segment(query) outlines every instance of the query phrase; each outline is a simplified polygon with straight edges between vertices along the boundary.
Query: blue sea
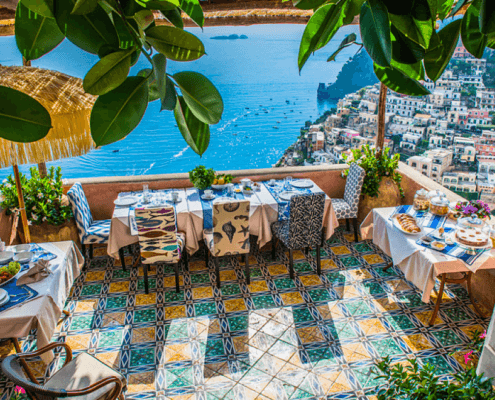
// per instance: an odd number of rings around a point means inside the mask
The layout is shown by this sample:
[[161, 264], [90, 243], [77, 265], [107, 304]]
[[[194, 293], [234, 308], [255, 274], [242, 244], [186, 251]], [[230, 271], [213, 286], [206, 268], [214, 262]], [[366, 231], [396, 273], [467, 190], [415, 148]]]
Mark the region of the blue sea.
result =
[[[300, 41], [305, 25], [299, 24], [275, 24], [267, 25], [207, 27], [203, 30], [196, 28], [187, 28], [204, 42], [207, 54], [197, 61], [184, 63], [168, 62], [168, 73], [190, 70], [202, 73], [215, 84], [222, 96], [225, 108], [222, 120], [211, 128], [211, 138], [209, 148], [201, 158], [190, 149], [183, 139], [178, 129], [172, 111], [159, 111], [159, 102], [150, 103], [143, 119], [138, 127], [123, 140], [95, 150], [83, 156], [47, 163], [61, 167], [65, 178], [138, 175], [185, 172], [201, 164], [220, 170], [232, 170], [270, 167], [279, 160], [286, 148], [296, 140], [305, 121], [314, 120], [325, 111], [335, 106], [335, 102], [317, 102], [317, 89], [319, 82], [331, 83], [335, 80], [344, 63], [355, 54], [357, 47], [348, 47], [338, 56], [336, 62], [327, 63], [326, 59], [335, 50], [346, 35], [353, 32], [359, 34], [358, 26], [344, 27], [325, 49], [321, 50], [311, 57], [299, 75], [297, 65], [297, 57]], [[82, 78], [97, 60], [96, 56], [83, 52], [66, 40], [61, 45], [40, 59], [33, 61], [33, 66], [56, 70]], [[0, 65], [22, 65], [21, 57], [15, 45], [15, 37], [0, 37]], [[231, 34], [246, 35], [249, 39], [227, 40], [215, 40], [210, 37]], [[146, 58], [142, 57], [130, 72], [134, 73], [149, 67]], [[0, 169], [0, 179], [13, 172], [12, 168]], [[29, 166], [22, 166], [21, 171], [26, 172]]]

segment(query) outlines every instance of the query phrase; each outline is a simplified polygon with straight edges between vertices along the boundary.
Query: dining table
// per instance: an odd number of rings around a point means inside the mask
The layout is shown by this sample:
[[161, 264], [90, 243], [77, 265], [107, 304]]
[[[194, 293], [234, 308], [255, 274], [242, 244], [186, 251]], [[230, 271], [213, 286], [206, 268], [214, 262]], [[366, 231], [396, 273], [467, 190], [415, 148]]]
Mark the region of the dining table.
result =
[[[476, 311], [482, 315], [472, 295], [471, 280], [473, 274], [480, 270], [495, 269], [495, 250], [491, 248], [490, 244], [485, 248], [471, 249], [456, 242], [450, 244], [445, 243], [445, 237], [452, 238], [456, 228], [456, 221], [450, 219], [446, 216], [435, 216], [429, 212], [417, 211], [410, 204], [396, 207], [376, 208], [371, 211], [363, 221], [361, 225], [361, 238], [370, 240], [393, 260], [388, 266], [396, 265], [404, 274], [406, 278], [422, 291], [422, 301], [426, 303], [430, 301], [431, 292], [435, 289], [436, 279], [441, 283], [437, 295], [434, 311], [430, 319], [430, 325], [433, 324], [438, 313], [444, 289], [446, 283], [466, 283], [470, 299]], [[419, 234], [411, 234], [403, 232], [397, 225], [393, 217], [399, 214], [408, 214], [416, 218], [417, 223], [421, 230]], [[423, 236], [428, 236], [432, 239], [447, 244], [444, 250], [438, 250], [433, 248], [422, 240]], [[455, 273], [458, 277], [448, 278]], [[442, 236], [440, 228], [444, 231]]]
[[[0, 339], [9, 339], [13, 340], [17, 351], [20, 351], [18, 339], [27, 336], [32, 329], [36, 329], [37, 349], [41, 348], [49, 344], [61, 315], [75, 279], [79, 276], [84, 263], [84, 258], [75, 243], [71, 241], [29, 244], [30, 250], [34, 255], [32, 260], [27, 264], [23, 264], [18, 274], [9, 282], [4, 283], [1, 288], [8, 292], [10, 299], [6, 304], [0, 305]], [[32, 283], [17, 285], [17, 281], [32, 268], [40, 258], [49, 261], [47, 274], [39, 280]], [[54, 355], [49, 352], [41, 356], [44, 362], [50, 362]], [[15, 246], [7, 247], [5, 251], [15, 251]]]
[[[257, 236], [257, 242], [260, 248], [272, 240], [271, 223], [288, 218], [290, 198], [283, 196], [298, 194], [322, 193], [323, 192], [312, 180], [305, 180], [304, 184], [295, 179], [292, 181], [280, 180], [269, 182], [258, 182], [258, 189], [249, 191], [243, 190], [241, 184], [233, 184], [234, 193], [228, 193], [227, 189], [213, 190], [214, 198], [209, 200], [204, 197], [204, 191], [196, 188], [187, 188], [150, 191], [150, 201], [145, 205], [143, 192], [128, 192], [120, 193], [119, 197], [128, 197], [135, 198], [135, 204], [128, 206], [115, 206], [112, 218], [107, 252], [111, 257], [118, 258], [120, 250], [124, 247], [138, 242], [138, 233], [135, 224], [134, 210], [138, 207], [147, 207], [174, 206], [176, 213], [177, 229], [186, 235], [186, 248], [189, 254], [193, 254], [200, 248], [200, 244], [203, 239], [203, 231], [211, 217], [212, 205], [217, 202], [233, 201], [246, 199], [250, 201], [250, 235]], [[323, 221], [325, 239], [329, 239], [339, 224], [330, 197], [326, 194]], [[178, 202], [172, 202], [171, 197], [174, 191], [178, 197]]]

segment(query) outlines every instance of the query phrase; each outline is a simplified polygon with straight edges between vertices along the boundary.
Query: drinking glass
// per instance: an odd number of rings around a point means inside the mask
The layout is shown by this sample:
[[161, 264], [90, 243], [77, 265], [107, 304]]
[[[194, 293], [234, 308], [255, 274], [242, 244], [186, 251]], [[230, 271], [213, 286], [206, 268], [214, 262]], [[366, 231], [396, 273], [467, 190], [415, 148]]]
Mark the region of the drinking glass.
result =
[[227, 196], [230, 197], [234, 197], [234, 184], [230, 183], [229, 183], [227, 187]]
[[291, 188], [290, 184], [292, 180], [292, 177], [288, 176], [285, 178], [285, 182], [284, 186], [286, 190], [289, 190]]
[[143, 201], [144, 203], [148, 203], [149, 199], [149, 187], [146, 183], [144, 186], [143, 184]]

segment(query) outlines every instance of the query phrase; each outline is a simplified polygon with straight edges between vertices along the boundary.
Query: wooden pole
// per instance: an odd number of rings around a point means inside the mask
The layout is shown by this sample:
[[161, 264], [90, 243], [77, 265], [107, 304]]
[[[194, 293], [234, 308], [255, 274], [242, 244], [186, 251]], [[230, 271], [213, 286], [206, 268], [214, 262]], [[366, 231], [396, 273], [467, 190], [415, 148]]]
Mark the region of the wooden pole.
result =
[[24, 234], [24, 238], [26, 243], [30, 243], [31, 241], [26, 211], [24, 201], [21, 183], [20, 179], [18, 165], [13, 166], [15, 178], [17, 191], [18, 195], [20, 214], [21, 212], [21, 218]]
[[380, 89], [378, 109], [378, 128], [377, 137], [375, 145], [378, 150], [377, 155], [381, 154], [384, 146], [385, 128], [385, 117], [386, 107], [387, 87], [381, 82]]
[[38, 163], [38, 167], [39, 171], [41, 177], [46, 177], [47, 175], [47, 167], [45, 162], [41, 162], [43, 163]]

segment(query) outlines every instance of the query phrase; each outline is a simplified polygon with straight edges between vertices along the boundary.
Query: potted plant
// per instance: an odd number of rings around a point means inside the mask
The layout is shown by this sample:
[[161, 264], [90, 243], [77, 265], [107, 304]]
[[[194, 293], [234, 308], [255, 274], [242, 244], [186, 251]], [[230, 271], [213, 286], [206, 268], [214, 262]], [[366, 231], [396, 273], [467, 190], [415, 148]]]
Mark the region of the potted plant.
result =
[[206, 167], [202, 165], [196, 167], [189, 172], [189, 178], [194, 187], [198, 189], [203, 190], [210, 188], [213, 183], [215, 179], [215, 172], [212, 168], [206, 169]]
[[475, 214], [481, 219], [488, 220], [490, 217], [490, 207], [484, 202], [480, 200], [473, 200], [469, 201], [458, 201], [455, 207], [456, 211], [460, 212], [462, 217], [467, 217], [473, 215], [471, 214]]
[[[358, 214], [358, 220], [362, 221], [373, 208], [380, 207], [388, 207], [400, 205], [404, 192], [401, 186], [402, 177], [397, 170], [399, 163], [399, 155], [397, 154], [390, 156], [390, 148], [385, 148], [380, 152], [366, 144], [360, 149], [353, 149], [351, 156], [343, 154], [344, 161], [348, 164], [356, 163], [364, 169], [366, 174], [364, 180], [361, 195], [361, 199]], [[349, 171], [345, 170], [342, 175], [346, 177]]]
[[[72, 211], [67, 199], [63, 192], [63, 186], [61, 168], [50, 167], [47, 176], [41, 176], [37, 168], [31, 167], [29, 178], [21, 173], [20, 178], [31, 237], [32, 242], [50, 242], [68, 240], [78, 241], [77, 229], [72, 218]], [[13, 176], [9, 175], [0, 186], [0, 193], [2, 197], [0, 205], [5, 211], [6, 215], [18, 214], [19, 210], [19, 205], [16, 186]]]

